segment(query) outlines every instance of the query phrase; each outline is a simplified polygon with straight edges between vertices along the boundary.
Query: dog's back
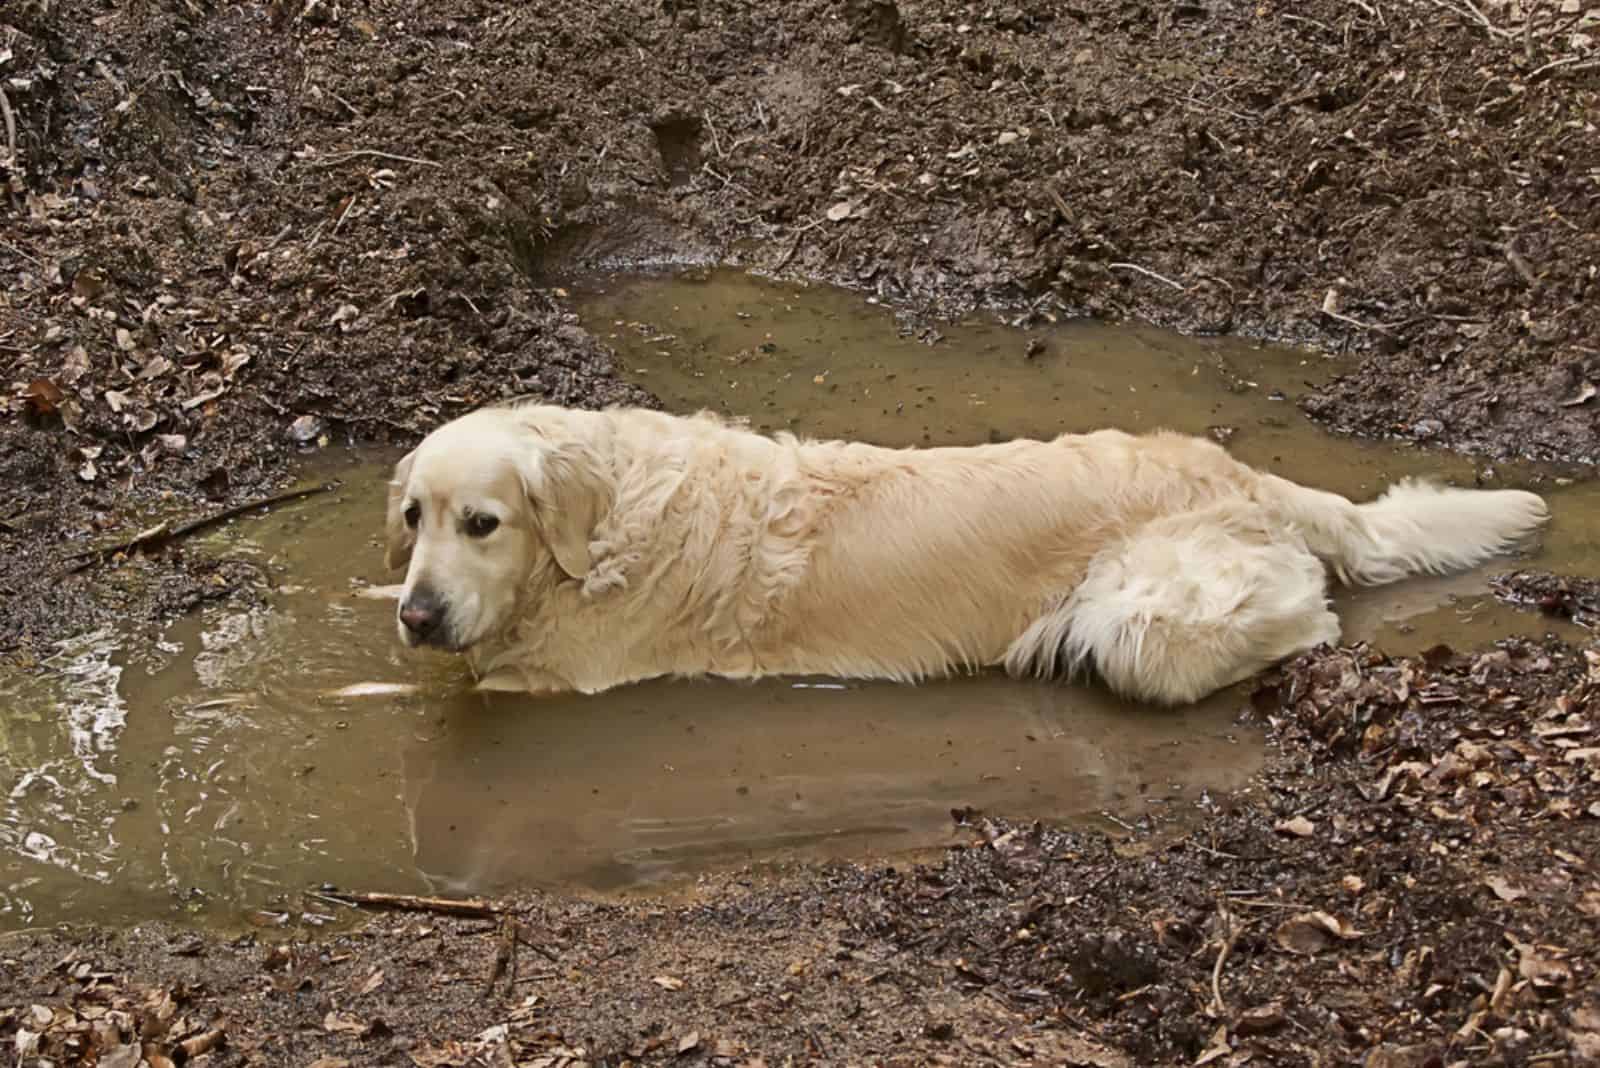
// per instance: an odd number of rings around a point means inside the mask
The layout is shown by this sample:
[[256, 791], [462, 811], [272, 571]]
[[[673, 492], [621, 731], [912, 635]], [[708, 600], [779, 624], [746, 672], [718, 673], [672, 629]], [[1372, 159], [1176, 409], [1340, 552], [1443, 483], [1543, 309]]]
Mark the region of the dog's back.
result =
[[[908, 680], [1000, 665], [1017, 675], [1058, 675], [1093, 666], [1121, 693], [1164, 703], [1194, 699], [1298, 650], [1338, 638], [1338, 622], [1327, 606], [1324, 562], [1350, 582], [1388, 582], [1408, 574], [1469, 566], [1510, 546], [1545, 521], [1544, 504], [1534, 494], [1448, 490], [1407, 483], [1364, 505], [1258, 472], [1207, 440], [1167, 433], [1136, 436], [1114, 431], [964, 448], [896, 449], [757, 434], [723, 419], [629, 410], [591, 413], [535, 409], [522, 412], [529, 433], [550, 455], [593, 467], [582, 474], [605, 502], [586, 540], [587, 570], [526, 599], [528, 617], [476, 655], [492, 664], [513, 663], [522, 674], [590, 691], [658, 675], [823, 674]], [[561, 436], [574, 434], [583, 447], [568, 450]]]

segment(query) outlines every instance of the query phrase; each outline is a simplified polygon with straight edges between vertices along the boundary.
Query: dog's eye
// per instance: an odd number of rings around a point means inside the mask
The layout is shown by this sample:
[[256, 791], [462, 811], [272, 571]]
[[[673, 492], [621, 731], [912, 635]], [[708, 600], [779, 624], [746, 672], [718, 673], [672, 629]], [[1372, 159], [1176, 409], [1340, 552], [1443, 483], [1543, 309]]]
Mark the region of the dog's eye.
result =
[[497, 517], [483, 513], [474, 513], [467, 518], [466, 528], [469, 535], [476, 538], [486, 537], [498, 527], [500, 521]]
[[420, 521], [420, 505], [416, 502], [411, 502], [405, 509], [403, 515], [404, 521], [407, 527], [415, 529]]

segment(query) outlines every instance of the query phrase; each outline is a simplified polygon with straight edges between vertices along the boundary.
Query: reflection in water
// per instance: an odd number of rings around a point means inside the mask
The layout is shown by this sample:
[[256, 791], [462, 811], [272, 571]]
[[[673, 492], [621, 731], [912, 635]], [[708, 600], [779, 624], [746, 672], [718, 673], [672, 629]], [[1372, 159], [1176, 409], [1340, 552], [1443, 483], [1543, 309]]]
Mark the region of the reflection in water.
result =
[[1126, 815], [1198, 795], [1193, 783], [1224, 791], [1240, 785], [1260, 764], [1253, 734], [1232, 727], [1238, 697], [1228, 695], [1180, 713], [1156, 712], [1118, 701], [1103, 691], [982, 676], [915, 687], [869, 684], [816, 686], [777, 679], [759, 683], [657, 682], [588, 698], [546, 699], [501, 696], [451, 722], [443, 734], [406, 751], [407, 801], [418, 865], [444, 889], [556, 881], [609, 889], [681, 875], [707, 864], [748, 861], [795, 849], [824, 854], [920, 847], [946, 839], [952, 808], [969, 806], [1082, 821], [1106, 810]]
[[[268, 607], [210, 606], [150, 643], [124, 632], [99, 632], [65, 646], [43, 672], [0, 676], [0, 927], [76, 919], [129, 920], [178, 912], [231, 921], [246, 907], [300, 908], [299, 890], [321, 883], [389, 891], [490, 890], [519, 882], [602, 890], [656, 883], [716, 866], [788, 853], [861, 855], [943, 842], [954, 806], [1059, 821], [1180, 809], [1203, 790], [1235, 787], [1258, 765], [1260, 738], [1235, 726], [1238, 692], [1174, 714], [1125, 707], [1097, 689], [974, 678], [910, 688], [811, 681], [656, 683], [589, 698], [472, 697], [459, 661], [399, 650], [392, 621], [378, 541], [389, 457], [323, 456], [316, 477], [344, 476], [345, 490], [230, 524], [208, 538], [210, 549], [256, 564], [279, 580]], [[894, 443], [966, 441], [1103, 426], [1235, 427], [1239, 455], [1294, 478], [1360, 495], [1422, 470], [1470, 481], [1467, 461], [1326, 439], [1280, 399], [1317, 368], [1285, 350], [1081, 324], [1048, 332], [1036, 357], [1024, 360], [1022, 335], [984, 324], [951, 328], [936, 347], [898, 337], [887, 314], [822, 287], [803, 291], [716, 273], [708, 283], [664, 282], [616, 287], [589, 302], [590, 320], [612, 324], [625, 361], [675, 410], [706, 406], [751, 414], [766, 425]], [[1482, 575], [1339, 595], [1349, 632], [1398, 648], [1470, 644], [1546, 624], [1482, 600]], [[1554, 497], [1556, 520], [1541, 560], [1566, 570], [1595, 571], [1600, 495], [1576, 486]], [[1505, 481], [1525, 482], [1532, 472], [1502, 470]]]

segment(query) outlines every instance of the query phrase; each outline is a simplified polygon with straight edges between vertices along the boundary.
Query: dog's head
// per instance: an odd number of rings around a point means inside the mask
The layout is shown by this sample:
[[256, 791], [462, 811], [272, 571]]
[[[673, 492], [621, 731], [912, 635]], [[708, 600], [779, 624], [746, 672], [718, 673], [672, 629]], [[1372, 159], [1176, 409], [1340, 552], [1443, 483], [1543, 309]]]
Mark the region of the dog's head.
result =
[[397, 464], [389, 488], [386, 521], [386, 562], [391, 569], [407, 568], [396, 623], [407, 645], [425, 644], [461, 652], [515, 623], [524, 598], [563, 579], [582, 579], [590, 569], [590, 534], [611, 505], [611, 483], [594, 439], [596, 416], [557, 409], [530, 407], [487, 409], [462, 417], [436, 430]]

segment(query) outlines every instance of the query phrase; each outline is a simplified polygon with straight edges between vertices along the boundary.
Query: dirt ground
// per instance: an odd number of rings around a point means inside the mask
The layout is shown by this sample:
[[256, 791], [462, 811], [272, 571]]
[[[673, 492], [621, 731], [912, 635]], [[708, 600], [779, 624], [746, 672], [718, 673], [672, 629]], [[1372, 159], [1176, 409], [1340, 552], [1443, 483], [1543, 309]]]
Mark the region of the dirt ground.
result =
[[[280, 489], [291, 458], [322, 440], [409, 441], [452, 414], [511, 393], [579, 404], [651, 400], [613, 376], [609, 355], [570, 315], [561, 280], [586, 269], [724, 261], [858, 286], [929, 322], [989, 304], [1026, 323], [1077, 313], [1279, 337], [1360, 355], [1357, 367], [1301, 402], [1332, 429], [1505, 455], [1590, 463], [1600, 456], [1600, 10], [1589, 0], [1513, 5], [1457, 0], [923, 3], [870, 0], [434, 3], [15, 0], [0, 9], [0, 547], [0, 653], [23, 665], [107, 612], [153, 619], [215, 596], [249, 596], [250, 568], [171, 549], [72, 572], [73, 553]], [[168, 992], [185, 1027], [227, 1019], [219, 1063], [405, 1062], [509, 1020], [514, 1059], [660, 1057], [707, 1060], [1094, 1063], [1346, 1063], [1383, 1046], [1368, 1064], [1573, 1063], [1595, 1054], [1595, 761], [1587, 663], [1578, 651], [1513, 649], [1390, 665], [1342, 651], [1301, 662], [1256, 700], [1277, 741], [1271, 776], [1185, 837], [1140, 831], [1121, 844], [974, 822], [975, 846], [917, 871], [799, 870], [755, 886], [715, 885], [689, 905], [607, 906], [536, 900], [524, 915], [556, 961], [524, 948], [515, 993], [482, 994], [502, 929], [494, 922], [389, 920], [277, 961], [264, 934], [239, 943], [156, 929], [15, 937], [2, 944], [9, 1031], [66, 1041], [51, 1007], [136, 1004], [80, 1047], [110, 1050], [138, 1029], [158, 1046], [178, 1032], [142, 1001], [146, 987]], [[1507, 594], [1570, 617], [1597, 603], [1580, 582], [1525, 576]]]

